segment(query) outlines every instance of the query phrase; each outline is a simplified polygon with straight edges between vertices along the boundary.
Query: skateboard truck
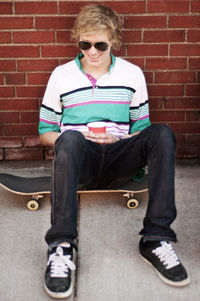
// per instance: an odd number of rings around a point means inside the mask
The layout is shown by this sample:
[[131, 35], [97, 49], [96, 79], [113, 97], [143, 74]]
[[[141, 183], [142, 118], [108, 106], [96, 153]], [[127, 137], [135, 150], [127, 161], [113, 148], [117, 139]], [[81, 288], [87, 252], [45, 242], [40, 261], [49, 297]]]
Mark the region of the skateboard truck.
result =
[[32, 197], [32, 199], [28, 201], [27, 206], [27, 207], [30, 211], [34, 211], [38, 210], [39, 206], [40, 206], [39, 199], [45, 197], [42, 195], [38, 194], [34, 194]]
[[129, 209], [133, 209], [137, 208], [139, 204], [137, 199], [134, 198], [134, 192], [128, 192], [124, 194], [123, 193], [123, 197], [127, 198], [127, 206]]

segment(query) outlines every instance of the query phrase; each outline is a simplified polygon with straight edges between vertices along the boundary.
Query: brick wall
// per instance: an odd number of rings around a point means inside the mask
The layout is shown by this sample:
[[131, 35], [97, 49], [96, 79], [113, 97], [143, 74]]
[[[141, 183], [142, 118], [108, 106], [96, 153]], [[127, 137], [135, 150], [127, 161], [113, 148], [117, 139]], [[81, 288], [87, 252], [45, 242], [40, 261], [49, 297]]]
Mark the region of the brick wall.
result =
[[[177, 138], [177, 157], [200, 157], [200, 90], [199, 86], [200, 70], [200, 0], [143, 0], [133, 1], [107, 1], [101, 2], [111, 7], [121, 14], [124, 20], [124, 43], [120, 51], [114, 54], [121, 56], [138, 65], [144, 70], [148, 86], [150, 104], [151, 122], [156, 123], [164, 123], [169, 125], [175, 133]], [[69, 40], [70, 32], [76, 15], [82, 5], [89, 1], [16, 1], [0, 2], [0, 123], [0, 160], [37, 160], [51, 158], [51, 149], [45, 149], [39, 144], [38, 131], [38, 112], [49, 76], [54, 67], [70, 60], [75, 56], [78, 50]]]

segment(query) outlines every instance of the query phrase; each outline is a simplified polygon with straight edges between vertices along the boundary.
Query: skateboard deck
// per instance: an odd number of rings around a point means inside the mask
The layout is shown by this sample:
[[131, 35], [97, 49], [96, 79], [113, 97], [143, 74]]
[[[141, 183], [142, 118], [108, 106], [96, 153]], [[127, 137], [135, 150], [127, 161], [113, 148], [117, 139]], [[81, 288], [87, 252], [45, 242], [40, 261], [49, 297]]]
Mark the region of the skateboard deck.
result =
[[[33, 177], [23, 177], [5, 173], [0, 173], [0, 186], [9, 191], [16, 194], [23, 195], [27, 195], [32, 197], [27, 203], [27, 209], [34, 211], [39, 208], [39, 200], [44, 197], [45, 194], [50, 194], [51, 190], [51, 176]], [[138, 205], [138, 201], [136, 197], [139, 194], [148, 191], [148, 177], [146, 174], [142, 182], [135, 182], [131, 180], [126, 180], [128, 181], [122, 184], [118, 183], [115, 188], [97, 189], [86, 189], [80, 186], [78, 188], [77, 195], [79, 198], [82, 193], [122, 193], [125, 198], [126, 198], [127, 202], [127, 207], [131, 209], [135, 209]]]

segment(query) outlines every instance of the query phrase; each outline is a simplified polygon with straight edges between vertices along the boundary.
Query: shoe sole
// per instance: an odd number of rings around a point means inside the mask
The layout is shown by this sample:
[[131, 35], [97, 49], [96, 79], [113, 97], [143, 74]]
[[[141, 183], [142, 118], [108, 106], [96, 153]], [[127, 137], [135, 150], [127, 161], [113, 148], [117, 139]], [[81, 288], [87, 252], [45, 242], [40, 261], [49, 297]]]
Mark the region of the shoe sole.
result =
[[[69, 288], [66, 292], [54, 292], [48, 289], [48, 288], [44, 282], [44, 288], [46, 292], [49, 296], [53, 298], [58, 299], [68, 298], [72, 294], [75, 281], [75, 271], [71, 271], [71, 284]], [[73, 251], [73, 257], [76, 262], [76, 253], [77, 252]]]
[[170, 280], [164, 277], [153, 265], [149, 260], [142, 256], [144, 255], [140, 254], [141, 258], [147, 263], [153, 267], [153, 268], [156, 272], [161, 280], [167, 284], [175, 287], [182, 287], [187, 285], [191, 282], [190, 281], [189, 275], [187, 279], [177, 282]]

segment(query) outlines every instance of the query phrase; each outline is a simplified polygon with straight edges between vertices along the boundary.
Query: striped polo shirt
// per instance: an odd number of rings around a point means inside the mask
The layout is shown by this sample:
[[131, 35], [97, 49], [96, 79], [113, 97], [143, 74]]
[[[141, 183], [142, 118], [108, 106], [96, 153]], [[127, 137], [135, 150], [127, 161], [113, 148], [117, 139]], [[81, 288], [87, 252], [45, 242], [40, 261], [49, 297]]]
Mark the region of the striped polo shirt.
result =
[[66, 130], [76, 130], [81, 132], [88, 131], [87, 125], [89, 122], [100, 121], [106, 122], [108, 132], [119, 137], [131, 133], [142, 130], [150, 125], [149, 115], [148, 98], [145, 79], [143, 73], [139, 67], [111, 54], [112, 62], [108, 72], [96, 80], [84, 72], [81, 65], [81, 60], [82, 54], [79, 54], [75, 59], [63, 65], [57, 67], [52, 73], [48, 82], [40, 112], [39, 135], [51, 131], [62, 132]]

